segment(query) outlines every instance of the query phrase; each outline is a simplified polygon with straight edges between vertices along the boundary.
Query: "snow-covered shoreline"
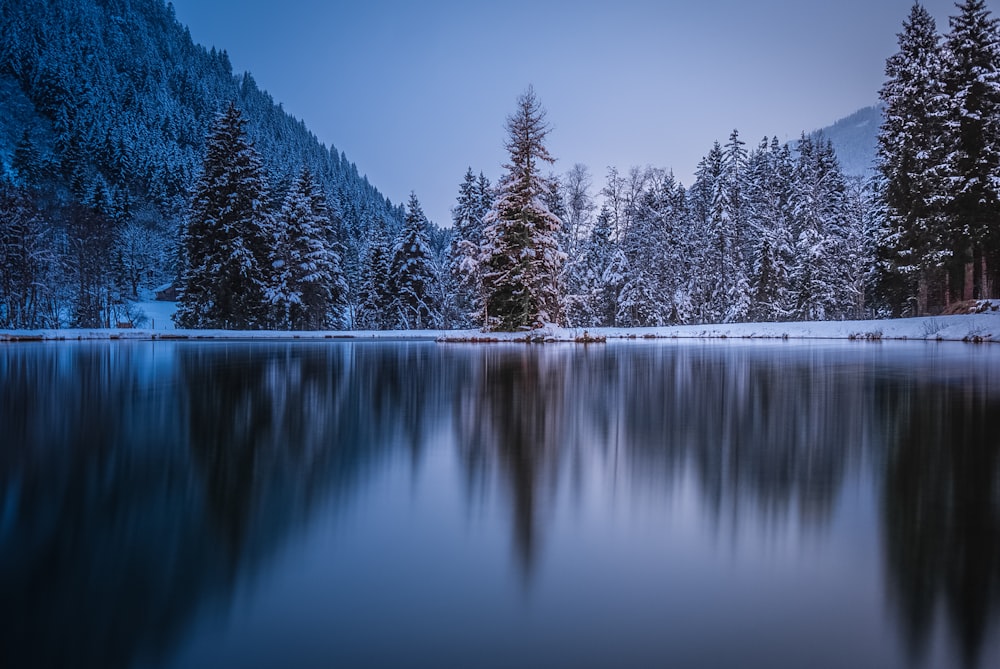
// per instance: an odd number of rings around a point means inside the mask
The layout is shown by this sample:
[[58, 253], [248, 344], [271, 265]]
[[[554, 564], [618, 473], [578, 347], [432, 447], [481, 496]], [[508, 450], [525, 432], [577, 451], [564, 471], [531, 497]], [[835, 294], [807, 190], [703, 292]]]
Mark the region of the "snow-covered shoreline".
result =
[[714, 325], [693, 325], [641, 328], [563, 328], [551, 326], [526, 332], [499, 333], [476, 330], [350, 331], [313, 331], [307, 332], [273, 331], [101, 329], [0, 330], [0, 342], [35, 341], [125, 340], [397, 340], [480, 343], [491, 342], [573, 342], [624, 339], [789, 339], [964, 341], [980, 343], [1000, 342], [1000, 311], [977, 314], [884, 320], [810, 322], [752, 323]]

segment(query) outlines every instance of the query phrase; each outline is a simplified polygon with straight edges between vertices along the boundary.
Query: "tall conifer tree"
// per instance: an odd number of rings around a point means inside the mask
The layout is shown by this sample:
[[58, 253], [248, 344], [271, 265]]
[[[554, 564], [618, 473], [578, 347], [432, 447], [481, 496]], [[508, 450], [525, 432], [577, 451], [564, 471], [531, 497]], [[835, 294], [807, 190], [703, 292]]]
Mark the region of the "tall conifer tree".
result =
[[[953, 300], [963, 297], [958, 290], [964, 276], [964, 265], [968, 260], [973, 262], [972, 297], [986, 297], [988, 279], [994, 291], [1000, 288], [1000, 152], [1000, 32], [997, 19], [992, 16], [984, 0], [968, 0], [958, 5], [959, 14], [950, 19], [951, 30], [946, 39], [947, 60], [944, 72], [945, 88], [950, 104], [948, 127], [951, 142], [948, 159], [949, 183], [947, 210], [951, 221], [953, 258], [950, 284]], [[986, 278], [982, 270], [984, 262], [987, 267]]]
[[390, 276], [394, 294], [393, 311], [397, 326], [406, 329], [425, 329], [438, 326], [440, 311], [439, 298], [440, 292], [437, 286], [437, 275], [426, 230], [428, 223], [415, 193], [410, 194], [404, 227], [396, 241], [390, 265]]
[[505, 167], [507, 171], [500, 181], [496, 202], [487, 217], [481, 256], [482, 276], [482, 316], [487, 328], [501, 330], [512, 330], [535, 327], [544, 323], [562, 323], [561, 307], [560, 270], [565, 257], [559, 246], [558, 236], [562, 221], [546, 206], [546, 198], [552, 191], [552, 185], [541, 173], [541, 163], [555, 163], [543, 142], [551, 129], [545, 119], [545, 112], [530, 86], [519, 98], [515, 113], [507, 118], [505, 147], [511, 156]]
[[340, 264], [340, 257], [333, 245], [333, 236], [329, 231], [331, 224], [323, 197], [310, 171], [305, 167], [289, 192], [278, 217], [271, 257], [273, 277], [267, 292], [274, 311], [273, 324], [280, 329], [303, 330], [316, 330], [342, 327], [347, 289]]
[[878, 157], [887, 215], [879, 246], [882, 291], [896, 315], [913, 310], [926, 312], [929, 292], [942, 292], [946, 284], [939, 268], [950, 253], [951, 244], [947, 241], [942, 214], [946, 146], [945, 107], [941, 50], [934, 20], [920, 4], [914, 5], [899, 37], [899, 51], [886, 61], [886, 78], [879, 95], [885, 104], [884, 120], [879, 134]]
[[219, 116], [208, 138], [206, 155], [201, 176], [194, 190], [190, 214], [183, 238], [185, 264], [175, 320], [179, 326], [190, 328], [252, 329], [263, 327], [267, 323], [269, 311], [264, 289], [270, 280], [268, 247], [271, 240], [271, 220], [265, 208], [267, 193], [265, 177], [260, 157], [244, 134], [245, 122], [234, 103], [227, 110]]

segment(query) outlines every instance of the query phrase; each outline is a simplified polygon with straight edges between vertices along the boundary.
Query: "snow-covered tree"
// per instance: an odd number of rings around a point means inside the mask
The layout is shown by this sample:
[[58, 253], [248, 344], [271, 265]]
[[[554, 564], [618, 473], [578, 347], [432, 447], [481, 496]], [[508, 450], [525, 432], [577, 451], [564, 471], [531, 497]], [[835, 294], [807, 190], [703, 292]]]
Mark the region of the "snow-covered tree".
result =
[[802, 320], [825, 320], [839, 317], [843, 312], [846, 292], [844, 288], [843, 253], [844, 179], [830, 141], [817, 141], [804, 134], [798, 143], [799, 157], [796, 168], [793, 213], [796, 235], [795, 242], [795, 262], [792, 273], [792, 282], [795, 295], [795, 318]]
[[744, 194], [747, 188], [746, 180], [747, 158], [745, 144], [734, 129], [724, 149], [721, 172], [713, 196], [709, 224], [710, 257], [717, 272], [718, 282], [710, 294], [708, 309], [718, 322], [738, 322], [746, 320], [751, 308], [750, 282], [744, 257], [744, 245], [746, 240]]
[[533, 327], [547, 322], [562, 323], [560, 277], [564, 254], [559, 247], [558, 237], [562, 221], [546, 207], [545, 198], [553, 191], [549, 180], [541, 175], [541, 163], [554, 163], [543, 141], [551, 129], [545, 119], [545, 112], [531, 87], [519, 97], [515, 113], [507, 118], [505, 147], [509, 156], [493, 208], [487, 216], [480, 259], [481, 277], [482, 320], [488, 329], [513, 330]]
[[179, 326], [190, 328], [251, 329], [266, 326], [269, 310], [264, 290], [270, 282], [270, 262], [268, 250], [272, 236], [272, 220], [266, 208], [267, 186], [260, 157], [245, 135], [245, 122], [235, 104], [230, 104], [227, 110], [219, 116], [208, 139], [202, 173], [194, 189], [190, 214], [182, 241], [186, 266], [182, 277], [175, 320]]
[[391, 309], [393, 301], [390, 284], [390, 273], [389, 266], [392, 250], [386, 237], [380, 231], [376, 231], [374, 238], [370, 240], [363, 254], [361, 264], [361, 283], [358, 291], [354, 322], [354, 329], [379, 330], [392, 329], [393, 321]]
[[688, 211], [690, 231], [695, 242], [691, 248], [691, 259], [701, 270], [691, 279], [691, 290], [697, 310], [696, 320], [703, 322], [716, 322], [721, 319], [721, 314], [714, 296], [719, 287], [721, 270], [718, 266], [718, 260], [721, 256], [714, 250], [712, 244], [713, 212], [723, 168], [724, 157], [721, 145], [716, 141], [707, 155], [699, 162], [695, 174], [695, 181], [688, 193]]
[[440, 311], [439, 297], [440, 293], [437, 286], [437, 271], [433, 262], [433, 255], [428, 241], [426, 228], [428, 223], [415, 193], [411, 193], [404, 226], [394, 245], [390, 267], [390, 278], [394, 298], [391, 310], [397, 326], [404, 329], [425, 329], [438, 326]]
[[265, 294], [272, 307], [271, 325], [278, 329], [301, 330], [338, 329], [343, 327], [347, 288], [340, 265], [340, 257], [333, 245], [330, 229], [332, 223], [327, 213], [324, 199], [309, 168], [304, 168], [288, 193], [276, 221], [273, 246], [270, 254], [272, 277]]
[[751, 287], [753, 298], [750, 319], [757, 321], [786, 320], [793, 313], [790, 282], [794, 251], [792, 237], [792, 194], [794, 166], [788, 144], [780, 145], [776, 137], [769, 142], [765, 139], [748, 160], [749, 188], [747, 203], [748, 228], [751, 232]]
[[54, 230], [38, 210], [32, 200], [30, 192], [5, 180], [0, 180], [0, 328], [17, 328], [58, 327], [57, 293], [59, 256], [57, 252]]
[[882, 293], [899, 316], [910, 304], [919, 313], [926, 312], [928, 292], [941, 293], [945, 287], [942, 266], [951, 254], [952, 245], [945, 228], [944, 209], [947, 143], [946, 116], [948, 103], [945, 96], [941, 50], [934, 20], [923, 6], [915, 3], [899, 37], [899, 51], [886, 61], [886, 79], [879, 94], [885, 105], [884, 120], [879, 133], [878, 161], [887, 216], [880, 249]]
[[482, 239], [483, 221], [488, 210], [489, 192], [489, 181], [480, 173], [478, 181], [469, 167], [460, 187], [456, 205], [452, 210], [453, 222], [453, 235], [448, 255], [448, 263], [451, 282], [454, 293], [450, 298], [454, 301], [460, 325], [471, 325], [474, 313], [479, 309], [478, 299], [479, 277], [479, 256]]
[[562, 247], [570, 262], [580, 256], [579, 246], [588, 240], [596, 205], [590, 192], [592, 185], [592, 178], [588, 169], [584, 164], [576, 163], [564, 176], [561, 182], [564, 201], [564, 212], [561, 241]]
[[615, 247], [612, 241], [611, 216], [607, 209], [603, 208], [597, 217], [596, 222], [583, 248], [583, 252], [574, 269], [576, 290], [567, 296], [567, 322], [574, 327], [587, 326], [609, 326], [614, 325], [617, 308], [617, 296], [619, 288], [616, 277], [608, 273]]
[[856, 176], [845, 177], [846, 185], [844, 204], [843, 252], [843, 285], [846, 291], [844, 302], [845, 310], [844, 317], [855, 319], [872, 317], [871, 298], [877, 278], [877, 264], [876, 259], [878, 232], [884, 214], [877, 197], [875, 182]]
[[997, 19], [992, 16], [984, 0], [966, 0], [958, 5], [959, 15], [950, 18], [950, 31], [945, 40], [946, 57], [943, 78], [949, 104], [947, 128], [950, 142], [947, 165], [950, 186], [946, 205], [952, 235], [951, 290], [953, 299], [961, 299], [965, 263], [971, 261], [973, 265], [972, 297], [985, 297], [990, 283], [994, 291], [1000, 290], [1000, 156], [1000, 32]]

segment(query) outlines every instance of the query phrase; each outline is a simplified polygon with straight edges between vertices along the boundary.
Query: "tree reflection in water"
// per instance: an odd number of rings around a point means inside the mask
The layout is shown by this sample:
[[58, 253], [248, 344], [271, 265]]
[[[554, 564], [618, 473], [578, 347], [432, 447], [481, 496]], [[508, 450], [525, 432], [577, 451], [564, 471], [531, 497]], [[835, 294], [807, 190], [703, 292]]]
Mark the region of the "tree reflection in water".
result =
[[872, 475], [881, 492], [888, 593], [912, 661], [918, 662], [931, 635], [935, 611], [944, 606], [965, 666], [976, 666], [980, 648], [997, 623], [1000, 600], [1000, 368], [954, 369], [952, 359], [900, 368], [873, 355], [845, 356], [843, 351], [709, 345], [676, 347], [660, 345], [559, 350], [524, 347], [491, 349], [478, 356], [471, 390], [456, 397], [457, 433], [473, 497], [496, 472], [511, 501], [516, 553], [525, 572], [529, 576], [543, 536], [545, 508], [555, 497], [562, 466], [588, 460], [579, 452], [586, 444], [605, 454], [604, 467], [611, 468], [612, 450], [624, 458], [631, 487], [672, 488], [692, 467], [707, 516], [730, 524], [734, 532], [755, 530], [747, 525], [785, 523], [794, 515], [805, 532], [819, 532], [829, 523], [848, 471], [859, 477], [864, 467], [885, 467]]
[[960, 649], [964, 666], [973, 668], [991, 627], [995, 627], [1000, 596], [1000, 392], [996, 385], [985, 384], [979, 379], [971, 379], [961, 385], [934, 383], [916, 379], [880, 389], [887, 414], [893, 418], [890, 428], [882, 498], [887, 585], [912, 658], [919, 660], [931, 635], [935, 615], [944, 608]]
[[269, 567], [275, 555], [321, 513], [336, 512], [399, 456], [415, 473], [431, 452], [454, 441], [464, 477], [464, 505], [501, 505], [510, 524], [511, 545], [525, 588], [537, 587], [537, 569], [562, 504], [581, 505], [596, 483], [644, 500], [692, 486], [705, 524], [730, 528], [735, 541], [770, 528], [816, 534], [830, 532], [845, 488], [869, 482], [878, 501], [886, 598], [913, 665], [927, 656], [942, 612], [955, 640], [955, 661], [976, 667], [984, 645], [996, 646], [1000, 583], [1000, 369], [995, 358], [966, 348], [655, 343], [590, 346], [451, 346], [399, 343], [139, 344], [9, 345], [0, 352], [0, 639], [0, 665], [127, 667], [167, 663], [200, 612], [231, 607], [236, 587]]

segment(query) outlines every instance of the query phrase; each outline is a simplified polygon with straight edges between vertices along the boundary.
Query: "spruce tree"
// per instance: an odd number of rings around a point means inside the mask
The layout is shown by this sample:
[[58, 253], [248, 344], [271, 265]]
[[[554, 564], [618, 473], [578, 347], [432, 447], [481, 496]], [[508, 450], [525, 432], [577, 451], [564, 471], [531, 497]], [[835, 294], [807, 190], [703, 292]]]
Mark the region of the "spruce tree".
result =
[[721, 145], [716, 141], [709, 153], [700, 161], [695, 174], [695, 181], [688, 195], [688, 211], [693, 242], [691, 249], [692, 262], [700, 268], [699, 273], [692, 277], [691, 290], [697, 310], [696, 319], [701, 322], [718, 322], [721, 318], [718, 300], [715, 296], [721, 280], [721, 269], [718, 262], [721, 255], [713, 244], [712, 226], [713, 210], [719, 188], [719, 182], [722, 174], [724, 157]]
[[530, 86], [519, 98], [516, 112], [507, 118], [505, 147], [510, 157], [499, 185], [496, 202], [487, 217], [481, 256], [482, 273], [481, 277], [482, 319], [487, 328], [508, 331], [536, 327], [546, 323], [562, 323], [560, 272], [564, 257], [557, 240], [562, 221], [548, 209], [545, 199], [552, 191], [552, 185], [540, 173], [541, 163], [555, 163], [543, 142], [551, 129], [545, 119], [545, 112]]
[[786, 320], [792, 313], [790, 302], [790, 269], [793, 253], [793, 244], [791, 240], [791, 214], [790, 207], [793, 178], [793, 167], [790, 150], [787, 144], [781, 146], [776, 137], [769, 142], [764, 140], [749, 161], [750, 189], [748, 196], [748, 226], [752, 233], [751, 286], [753, 301], [750, 318], [756, 321]]
[[593, 325], [594, 318], [589, 308], [589, 269], [586, 256], [589, 236], [595, 205], [589, 191], [592, 184], [588, 169], [583, 165], [578, 163], [564, 176], [565, 216], [559, 242], [566, 255], [566, 261], [563, 266], [563, 275], [562, 282], [565, 288], [564, 309], [567, 326]]
[[340, 257], [333, 245], [332, 236], [329, 232], [331, 224], [323, 197], [309, 168], [305, 167], [287, 195], [275, 227], [274, 243], [271, 253], [272, 281], [267, 290], [267, 296], [272, 306], [272, 324], [279, 329], [302, 330], [317, 330], [343, 327], [347, 288], [340, 265]]
[[593, 316], [589, 323], [595, 326], [614, 326], [617, 312], [617, 297], [619, 288], [616, 275], [612, 268], [613, 257], [617, 248], [612, 239], [611, 215], [607, 207], [603, 207], [599, 213], [587, 244], [584, 263], [586, 268], [584, 282], [587, 312]]
[[20, 328], [59, 327], [58, 311], [55, 307], [58, 284], [57, 270], [60, 263], [55, 232], [38, 209], [31, 191], [0, 176], [0, 328]]
[[943, 293], [945, 282], [940, 267], [950, 254], [952, 245], [944, 231], [943, 209], [946, 144], [946, 106], [940, 44], [934, 20], [920, 4], [914, 4], [899, 39], [899, 51], [886, 61], [886, 81], [879, 94], [886, 107], [878, 145], [878, 163], [887, 215], [879, 251], [882, 292], [896, 316], [913, 309], [922, 314], [927, 309], [928, 293]]
[[731, 134], [723, 155], [722, 168], [713, 196], [709, 229], [713, 264], [718, 272], [718, 280], [710, 302], [710, 312], [722, 322], [738, 322], [746, 320], [751, 304], [749, 279], [744, 258], [745, 231], [744, 206], [744, 193], [747, 189], [746, 182], [747, 156], [745, 145], [735, 129]]
[[479, 269], [478, 265], [479, 249], [481, 242], [484, 213], [480, 188], [470, 166], [460, 187], [456, 205], [452, 210], [453, 222], [453, 236], [449, 251], [448, 260], [449, 271], [454, 289], [453, 299], [460, 319], [460, 324], [464, 326], [471, 325], [473, 315], [478, 309], [478, 297]]
[[433, 256], [427, 236], [428, 223], [415, 193], [410, 194], [404, 226], [394, 246], [390, 267], [391, 284], [394, 298], [392, 311], [397, 327], [405, 329], [426, 329], [438, 326], [440, 311], [439, 297], [440, 293], [437, 286], [437, 273], [433, 261]]
[[356, 313], [354, 321], [354, 328], [368, 330], [385, 330], [393, 327], [390, 310], [393, 299], [390, 284], [389, 263], [391, 259], [391, 247], [380, 226], [370, 241], [362, 257], [361, 278], [361, 285], [358, 291]]
[[[950, 105], [948, 116], [948, 133], [950, 141], [947, 167], [950, 176], [947, 209], [950, 221], [953, 260], [950, 265], [952, 299], [960, 299], [966, 261], [973, 263], [972, 297], [985, 297], [989, 283], [995, 291], [1000, 285], [1000, 180], [997, 176], [1000, 172], [1000, 33], [997, 19], [992, 16], [983, 0], [968, 0], [958, 5], [959, 15], [950, 18], [951, 31], [946, 39], [945, 89]], [[987, 267], [986, 278], [981, 268], [984, 263]]]
[[265, 295], [266, 286], [271, 282], [268, 247], [272, 239], [271, 220], [265, 208], [267, 187], [260, 157], [244, 134], [245, 121], [234, 103], [218, 117], [207, 140], [207, 150], [201, 175], [194, 189], [190, 214], [183, 236], [185, 267], [182, 277], [175, 321], [182, 328], [257, 329], [267, 325], [270, 308]]
[[796, 167], [793, 212], [795, 231], [795, 263], [792, 270], [792, 281], [795, 298], [795, 318], [802, 320], [825, 320], [839, 317], [843, 311], [845, 295], [843, 257], [844, 180], [831, 143], [803, 135], [799, 142], [799, 159]]

